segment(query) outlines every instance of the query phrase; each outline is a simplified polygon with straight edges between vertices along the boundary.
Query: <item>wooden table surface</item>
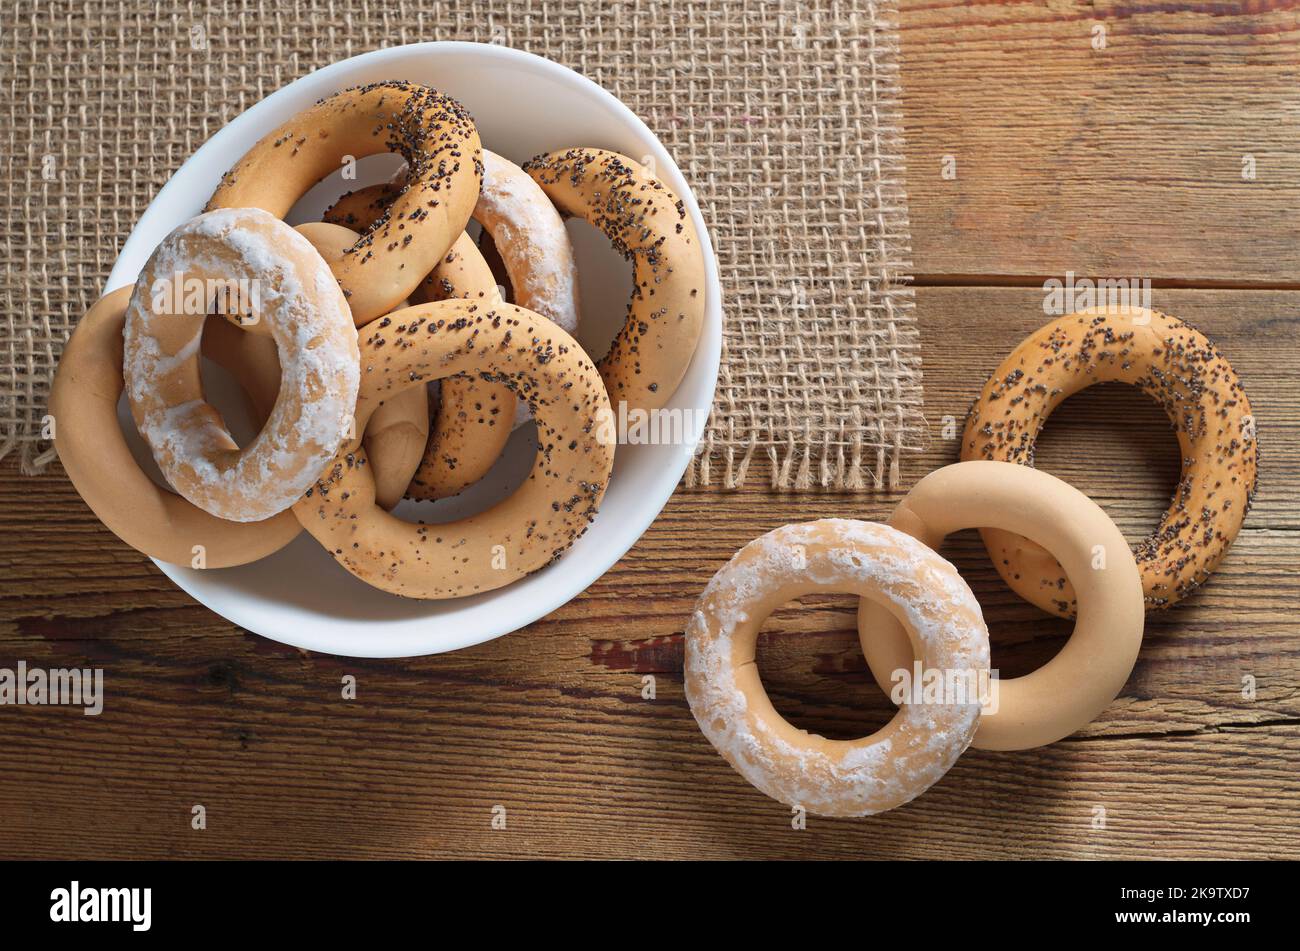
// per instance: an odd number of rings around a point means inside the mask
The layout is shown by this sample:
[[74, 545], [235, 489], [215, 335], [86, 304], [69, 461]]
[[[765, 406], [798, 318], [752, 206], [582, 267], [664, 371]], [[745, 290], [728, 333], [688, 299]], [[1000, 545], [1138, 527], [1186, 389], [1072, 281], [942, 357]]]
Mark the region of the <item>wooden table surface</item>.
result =
[[[884, 519], [900, 495], [769, 494], [760, 478], [737, 494], [679, 492], [637, 546], [579, 599], [532, 627], [469, 651], [415, 660], [358, 661], [305, 653], [241, 631], [200, 606], [99, 525], [58, 470], [32, 480], [0, 467], [0, 666], [103, 666], [110, 693], [99, 718], [72, 708], [0, 708], [0, 857], [1292, 857], [1300, 843], [1300, 262], [1300, 23], [1296, 4], [1045, 3], [905, 2], [903, 16], [909, 173], [930, 450], [905, 462], [905, 485], [957, 457], [940, 430], [945, 415], [960, 419], [988, 372], [1043, 318], [1042, 280], [1067, 273], [1151, 278], [1156, 306], [1190, 320], [1217, 341], [1242, 376], [1258, 417], [1264, 465], [1257, 502], [1228, 558], [1211, 582], [1183, 605], [1149, 618], [1140, 659], [1119, 699], [1082, 733], [1022, 754], [969, 751], [943, 780], [916, 802], [878, 818], [809, 821], [796, 831], [787, 808], [760, 795], [722, 761], [698, 730], [681, 693], [682, 629], [694, 600], [713, 572], [744, 542], [785, 522], [828, 516]], [[1101, 387], [1070, 400], [1047, 426], [1037, 462], [1092, 495], [1134, 541], [1153, 526], [1178, 475], [1177, 447], [1158, 408], [1124, 387]], [[829, 597], [786, 607], [765, 625], [759, 664], [778, 709], [800, 726], [838, 737], [864, 735], [891, 715], [856, 646], [851, 598]], [[996, 577], [972, 531], [945, 548], [981, 598], [1003, 677], [1025, 673], [1058, 651], [1070, 627], [1019, 601]], [[357, 677], [357, 699], [341, 700], [341, 678]], [[207, 829], [191, 828], [193, 805], [204, 805]], [[654, 677], [655, 699], [642, 699], [645, 677]]]

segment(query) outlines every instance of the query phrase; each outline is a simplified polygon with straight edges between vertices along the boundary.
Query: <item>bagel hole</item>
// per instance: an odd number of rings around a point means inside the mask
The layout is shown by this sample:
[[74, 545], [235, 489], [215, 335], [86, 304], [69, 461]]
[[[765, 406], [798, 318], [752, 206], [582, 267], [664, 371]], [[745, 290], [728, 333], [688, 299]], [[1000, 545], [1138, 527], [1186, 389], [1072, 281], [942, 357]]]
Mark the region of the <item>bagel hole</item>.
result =
[[1170, 420], [1156, 402], [1134, 386], [1121, 383], [1101, 383], [1073, 395], [1052, 413], [1035, 444], [1035, 467], [1064, 480], [1095, 500], [1115, 522], [1131, 545], [1144, 539], [1156, 528], [1178, 485], [1181, 468], [1181, 451]]
[[[387, 182], [404, 164], [402, 156], [392, 153], [380, 153], [363, 157], [356, 161], [355, 166], [340, 164], [340, 168], [313, 186], [294, 204], [284, 219], [290, 225], [322, 221], [325, 212], [343, 194], [374, 184]], [[345, 170], [350, 173], [355, 170], [355, 178], [344, 178]]]
[[205, 400], [220, 413], [232, 438], [241, 449], [246, 448], [256, 437], [262, 428], [256, 424], [250, 401], [231, 373], [205, 356], [200, 362], [200, 377]]
[[[251, 443], [261, 429], [255, 423], [250, 405], [232, 375], [207, 357], [201, 357], [200, 362], [200, 378], [205, 400], [220, 412], [235, 442], [242, 448]], [[168, 491], [175, 492], [162, 474], [146, 441], [140, 435], [135, 425], [125, 392], [118, 401], [117, 416], [129, 450], [143, 473], [158, 486]]]
[[951, 534], [939, 548], [939, 553], [955, 566], [976, 597], [989, 632], [991, 649], [991, 668], [997, 671], [999, 679], [1009, 679], [1026, 675], [1046, 664], [1060, 651], [1073, 631], [1074, 622], [1047, 613], [1021, 598], [1003, 581], [990, 559], [976, 528]]
[[815, 594], [787, 603], [768, 617], [759, 631], [755, 660], [764, 687], [776, 711], [795, 727], [835, 740], [852, 740], [871, 735], [892, 720], [896, 710], [868, 670], [858, 641], [857, 624], [858, 597], [852, 595]]
[[[497, 283], [498, 291], [505, 302], [513, 304], [517, 303], [512, 283], [506, 270], [504, 261], [491, 234], [478, 225], [479, 234], [476, 240], [484, 259]], [[477, 226], [477, 222], [471, 220], [471, 224]]]
[[173, 491], [163, 476], [148, 444], [139, 433], [135, 425], [127, 397], [124, 392], [119, 400], [117, 411], [118, 421], [124, 435], [127, 446], [133, 458], [143, 473], [156, 485], [168, 491]]
[[403, 500], [393, 511], [393, 515], [406, 521], [442, 524], [481, 513], [512, 494], [527, 481], [537, 454], [537, 431], [535, 422], [530, 420], [512, 433], [501, 455], [483, 477], [456, 496], [432, 501]]
[[631, 264], [617, 253], [603, 233], [581, 218], [571, 218], [565, 223], [573, 245], [579, 281], [579, 323], [576, 338], [593, 361], [598, 361], [606, 355], [626, 319], [633, 286]]
[[[1121, 383], [1101, 383], [1088, 388], [1067, 399], [1049, 417], [1035, 444], [1035, 467], [1070, 483], [1102, 506], [1132, 545], [1146, 537], [1155, 527], [1176, 488], [1180, 476], [1181, 455], [1177, 439], [1163, 410], [1136, 387]], [[1054, 616], [1023, 600], [1004, 582], [991, 561], [976, 528], [949, 535], [939, 552], [957, 567], [979, 601], [991, 639], [991, 665], [1002, 679], [1024, 676], [1048, 663], [1062, 648], [1073, 631], [1074, 621]]]

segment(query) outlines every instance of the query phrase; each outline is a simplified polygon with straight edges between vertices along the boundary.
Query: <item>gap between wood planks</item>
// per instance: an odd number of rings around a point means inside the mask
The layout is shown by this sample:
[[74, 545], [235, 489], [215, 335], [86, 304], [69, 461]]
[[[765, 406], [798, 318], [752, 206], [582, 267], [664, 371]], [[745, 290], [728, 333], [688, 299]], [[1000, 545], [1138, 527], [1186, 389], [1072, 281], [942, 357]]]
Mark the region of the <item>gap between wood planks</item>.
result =
[[1114, 740], [1157, 740], [1201, 736], [1255, 730], [1255, 729], [1300, 726], [1300, 717], [1281, 717], [1253, 722], [1227, 722], [1184, 729], [1177, 728], [1161, 731], [1113, 732], [1067, 736], [1056, 742], [1065, 743], [1091, 743]]
[[[1040, 288], [1049, 280], [1061, 280], [1060, 275], [968, 274], [927, 274], [912, 275], [908, 282], [915, 287], [947, 287]], [[1300, 282], [1238, 281], [1211, 279], [1181, 279], [1147, 278], [1152, 289], [1272, 291], [1300, 291]], [[1095, 274], [1081, 271], [1076, 273], [1082, 278], [1111, 278], [1123, 276], [1115, 274]]]

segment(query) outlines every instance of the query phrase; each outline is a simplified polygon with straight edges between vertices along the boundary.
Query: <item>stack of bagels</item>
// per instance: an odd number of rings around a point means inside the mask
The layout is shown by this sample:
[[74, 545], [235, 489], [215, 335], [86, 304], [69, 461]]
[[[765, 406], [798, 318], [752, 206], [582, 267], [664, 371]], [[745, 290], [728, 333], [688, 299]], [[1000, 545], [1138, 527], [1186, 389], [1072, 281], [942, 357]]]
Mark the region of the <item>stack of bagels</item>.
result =
[[[109, 292], [89, 310], [66, 345], [50, 396], [58, 454], [79, 492], [105, 524], [132, 547], [163, 561], [212, 568], [244, 564], [274, 553], [305, 529], [350, 573], [381, 590], [416, 598], [451, 598], [499, 588], [555, 561], [581, 536], [597, 512], [610, 478], [617, 438], [610, 425], [621, 403], [646, 412], [664, 406], [684, 375], [701, 333], [705, 302], [704, 259], [693, 222], [680, 199], [642, 164], [614, 152], [578, 147], [539, 155], [520, 167], [483, 148], [472, 117], [456, 100], [433, 88], [402, 80], [350, 88], [320, 101], [263, 138], [226, 173], [203, 212], [165, 237], [134, 284]], [[573, 338], [579, 321], [578, 275], [564, 219], [573, 215], [592, 223], [632, 265], [634, 287], [626, 318], [607, 355], [595, 362]], [[412, 523], [389, 514], [400, 499], [433, 500], [456, 494], [488, 473], [514, 427], [532, 419], [537, 427], [537, 453], [529, 477], [514, 493], [482, 513], [443, 524]], [[360, 158], [377, 153], [398, 153], [405, 166], [391, 182], [346, 194], [317, 222], [291, 227], [282, 220], [309, 189]], [[242, 387], [261, 430], [242, 448], [204, 392], [201, 357], [222, 365]], [[122, 391], [168, 487], [158, 486], [135, 462], [115, 416]], [[481, 227], [481, 246], [465, 231], [473, 218]]]

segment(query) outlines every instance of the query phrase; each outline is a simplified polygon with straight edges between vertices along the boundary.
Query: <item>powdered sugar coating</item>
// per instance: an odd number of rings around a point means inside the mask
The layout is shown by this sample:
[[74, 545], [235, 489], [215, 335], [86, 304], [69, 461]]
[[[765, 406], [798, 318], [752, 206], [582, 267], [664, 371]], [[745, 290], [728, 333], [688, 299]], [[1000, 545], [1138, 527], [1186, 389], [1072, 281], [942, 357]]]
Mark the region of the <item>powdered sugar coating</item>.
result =
[[979, 672], [989, 670], [989, 646], [982, 615], [971, 590], [948, 562], [916, 540], [888, 526], [852, 520], [830, 519], [781, 527], [750, 543], [716, 574], [700, 598], [686, 632], [685, 693], [701, 729], [722, 755], [752, 784], [771, 797], [822, 815], [869, 815], [907, 803], [938, 780], [970, 744], [980, 717], [979, 702], [904, 704], [889, 725], [871, 736], [856, 741], [833, 741], [793, 728], [774, 711], [751, 666], [758, 628], [787, 589], [850, 592], [885, 602], [907, 626], [926, 669]]
[[[354, 412], [359, 381], [357, 334], [348, 305], [327, 264], [304, 237], [268, 213], [257, 209], [222, 209], [200, 215], [168, 235], [143, 269], [129, 303], [124, 330], [124, 371], [126, 390], [138, 427], [168, 481], [178, 493], [207, 512], [234, 521], [260, 521], [288, 508], [309, 488], [339, 448]], [[167, 286], [188, 286], [192, 282], [240, 281], [276, 342], [281, 364], [280, 396], [265, 426], [249, 446], [239, 451], [218, 413], [204, 401], [198, 376], [198, 354], [205, 314], [191, 314], [164, 297]]]
[[[550, 320], [570, 334], [575, 334], [579, 322], [577, 270], [571, 241], [561, 216], [539, 185], [519, 167], [485, 148], [483, 153], [484, 177], [473, 216], [491, 236], [509, 276], [517, 304]], [[516, 407], [515, 427], [533, 417], [526, 404], [519, 400]]]
[[492, 236], [510, 275], [518, 304], [549, 319], [570, 334], [576, 333], [578, 322], [577, 271], [571, 242], [561, 216], [537, 183], [517, 166], [488, 150], [483, 150], [484, 177], [474, 216]]

